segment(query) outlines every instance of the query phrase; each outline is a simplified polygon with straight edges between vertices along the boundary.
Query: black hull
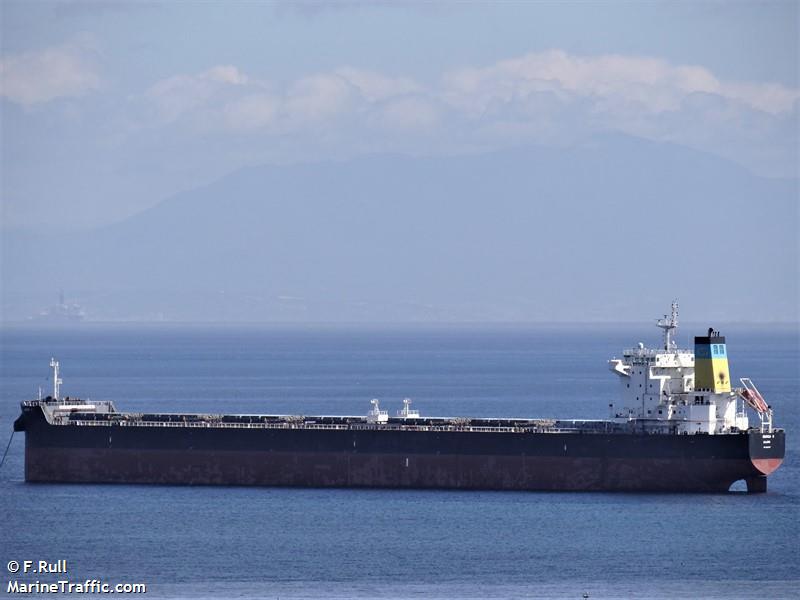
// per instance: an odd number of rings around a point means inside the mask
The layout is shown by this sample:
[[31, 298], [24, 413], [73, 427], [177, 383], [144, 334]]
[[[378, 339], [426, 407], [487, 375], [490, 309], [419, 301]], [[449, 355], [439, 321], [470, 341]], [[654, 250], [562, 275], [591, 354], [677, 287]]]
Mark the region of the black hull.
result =
[[775, 429], [767, 440], [759, 431], [721, 435], [701, 435], [431, 431], [406, 431], [378, 428], [335, 430], [292, 428], [161, 427], [113, 425], [52, 425], [37, 408], [25, 411], [15, 426], [26, 432], [25, 479], [30, 482], [129, 483], [154, 484], [408, 488], [569, 491], [686, 492], [726, 492], [736, 480], [745, 480], [750, 492], [766, 492], [766, 476], [779, 466], [784, 454], [784, 432]]

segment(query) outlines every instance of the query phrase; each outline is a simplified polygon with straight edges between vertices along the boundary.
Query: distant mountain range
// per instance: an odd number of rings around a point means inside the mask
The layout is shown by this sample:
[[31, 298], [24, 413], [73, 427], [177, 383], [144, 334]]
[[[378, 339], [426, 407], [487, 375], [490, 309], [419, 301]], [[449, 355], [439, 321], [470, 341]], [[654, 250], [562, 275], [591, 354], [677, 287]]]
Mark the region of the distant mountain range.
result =
[[626, 320], [655, 317], [675, 296], [698, 318], [737, 320], [797, 320], [798, 311], [798, 180], [763, 179], [728, 161], [682, 147], [608, 135], [568, 148], [525, 147], [496, 153], [449, 157], [368, 156], [343, 162], [243, 168], [210, 185], [175, 196], [123, 222], [78, 235], [40, 237], [7, 232], [3, 236], [3, 313], [6, 320], [22, 319], [51, 304], [59, 287], [84, 306], [89, 319], [130, 319], [272, 321]]

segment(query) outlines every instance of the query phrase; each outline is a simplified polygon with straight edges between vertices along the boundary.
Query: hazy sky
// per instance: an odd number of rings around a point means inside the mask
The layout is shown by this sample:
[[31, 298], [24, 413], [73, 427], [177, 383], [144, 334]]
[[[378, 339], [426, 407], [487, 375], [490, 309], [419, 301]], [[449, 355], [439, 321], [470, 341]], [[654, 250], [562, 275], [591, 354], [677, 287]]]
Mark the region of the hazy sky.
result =
[[202, 185], [244, 165], [336, 159], [373, 152], [401, 152], [414, 155], [473, 152], [531, 143], [562, 145], [599, 132], [616, 131], [656, 140], [671, 141], [730, 158], [759, 174], [796, 177], [798, 134], [798, 2], [438, 3], [340, 2], [335, 5], [306, 2], [282, 3], [16, 2], [2, 1], [2, 184], [3, 226], [30, 229], [91, 226], [116, 220], [145, 208], [175, 192]]

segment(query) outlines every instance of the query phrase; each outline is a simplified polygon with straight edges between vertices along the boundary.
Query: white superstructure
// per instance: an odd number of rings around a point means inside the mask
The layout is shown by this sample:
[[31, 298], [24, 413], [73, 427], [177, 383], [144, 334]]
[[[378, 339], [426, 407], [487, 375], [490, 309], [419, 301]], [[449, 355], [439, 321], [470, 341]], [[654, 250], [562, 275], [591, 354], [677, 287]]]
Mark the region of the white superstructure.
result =
[[638, 347], [624, 351], [622, 358], [609, 360], [609, 369], [619, 376], [621, 388], [621, 402], [611, 406], [612, 419], [616, 421], [636, 421], [644, 430], [716, 434], [748, 429], [749, 425], [745, 404], [753, 408], [761, 419], [763, 429], [771, 429], [771, 410], [756, 391], [751, 393], [746, 382], [744, 388], [730, 388], [725, 338], [710, 329], [708, 336], [695, 338], [695, 351], [678, 348], [672, 338], [677, 325], [677, 303], [673, 302], [671, 316], [658, 320], [657, 325], [664, 330], [664, 347], [656, 349], [648, 348], [641, 342]]
[[380, 401], [377, 399], [373, 399], [369, 402], [371, 403], [371, 408], [368, 412], [366, 418], [367, 422], [372, 424], [387, 423], [389, 418], [388, 411], [380, 409]]
[[411, 402], [412, 402], [410, 398], [405, 398], [403, 401], [403, 409], [396, 412], [397, 417], [400, 418], [407, 419], [412, 418], [416, 419], [420, 418], [420, 413], [418, 410], [414, 410], [410, 408]]

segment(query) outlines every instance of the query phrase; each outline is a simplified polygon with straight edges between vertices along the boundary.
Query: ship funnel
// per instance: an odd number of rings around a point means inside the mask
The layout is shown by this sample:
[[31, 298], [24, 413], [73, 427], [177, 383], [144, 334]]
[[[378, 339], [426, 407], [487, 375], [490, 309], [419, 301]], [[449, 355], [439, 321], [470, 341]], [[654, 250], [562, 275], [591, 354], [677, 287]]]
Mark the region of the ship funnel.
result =
[[716, 393], [727, 393], [731, 391], [730, 379], [725, 337], [710, 327], [707, 336], [695, 336], [695, 390]]

